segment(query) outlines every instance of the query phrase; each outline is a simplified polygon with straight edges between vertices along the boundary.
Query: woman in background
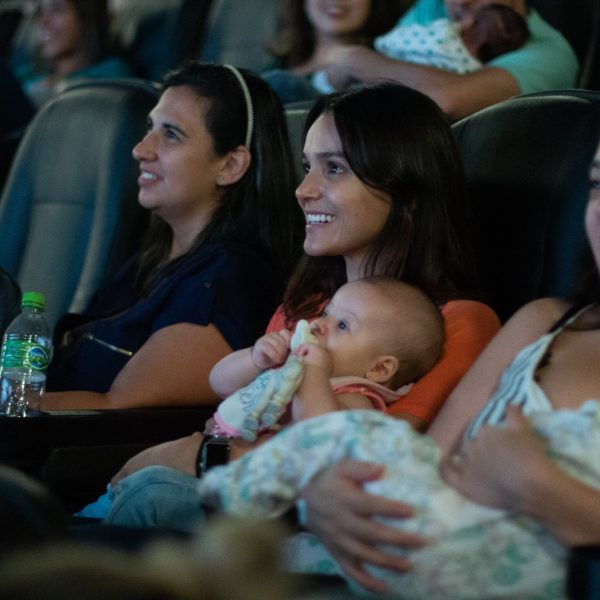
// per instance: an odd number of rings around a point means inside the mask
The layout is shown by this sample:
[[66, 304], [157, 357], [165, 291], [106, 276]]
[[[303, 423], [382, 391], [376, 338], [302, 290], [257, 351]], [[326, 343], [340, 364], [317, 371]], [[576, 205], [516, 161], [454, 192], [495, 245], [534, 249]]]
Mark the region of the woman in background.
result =
[[55, 330], [55, 356], [49, 368], [47, 390], [41, 401], [41, 409], [120, 408], [165, 405], [214, 404], [218, 399], [209, 387], [208, 374], [215, 363], [233, 350], [251, 345], [262, 333], [280, 298], [299, 249], [300, 214], [293, 201], [294, 171], [283, 109], [275, 94], [261, 78], [231, 67], [192, 62], [169, 74], [159, 102], [150, 113], [148, 132], [132, 151], [140, 167], [138, 202], [153, 214], [144, 250], [129, 261], [95, 296], [83, 315], [65, 315]]
[[35, 106], [39, 107], [63, 88], [68, 79], [83, 78], [106, 78], [133, 77], [133, 72], [127, 63], [112, 53], [109, 41], [109, 13], [106, 0], [39, 0], [35, 13], [34, 22], [37, 39], [36, 58], [33, 62], [40, 65], [26, 73], [17, 73], [27, 95]]
[[286, 0], [282, 9], [280, 30], [270, 48], [275, 60], [272, 70], [266, 72], [262, 75], [276, 91], [284, 103], [317, 98], [322, 91], [317, 73], [329, 63], [329, 54], [334, 50], [343, 46], [357, 44], [371, 47], [375, 38], [391, 29], [410, 4], [405, 0], [349, 0], [333, 4], [317, 0]]

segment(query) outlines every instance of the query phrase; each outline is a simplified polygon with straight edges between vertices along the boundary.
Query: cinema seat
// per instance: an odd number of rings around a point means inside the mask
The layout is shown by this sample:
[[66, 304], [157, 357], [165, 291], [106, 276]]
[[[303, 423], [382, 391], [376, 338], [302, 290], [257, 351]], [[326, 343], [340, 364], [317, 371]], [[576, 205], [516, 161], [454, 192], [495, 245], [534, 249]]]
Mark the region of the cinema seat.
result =
[[132, 146], [144, 135], [148, 113], [157, 101], [158, 89], [143, 81], [125, 79], [112, 81], [100, 80], [75, 83], [41, 109], [32, 120], [20, 143], [0, 199], [0, 266], [16, 278], [24, 291], [33, 290], [46, 293], [48, 322], [53, 325], [62, 313], [81, 311], [100, 283], [136, 249], [146, 217], [137, 202], [137, 181], [139, 170], [131, 155]]
[[477, 257], [486, 299], [504, 320], [523, 304], [535, 298], [546, 296], [567, 296], [575, 290], [585, 267], [588, 250], [583, 225], [584, 213], [588, 197], [588, 170], [600, 134], [600, 92], [565, 90], [516, 97], [478, 112], [452, 125], [463, 159], [476, 226]]

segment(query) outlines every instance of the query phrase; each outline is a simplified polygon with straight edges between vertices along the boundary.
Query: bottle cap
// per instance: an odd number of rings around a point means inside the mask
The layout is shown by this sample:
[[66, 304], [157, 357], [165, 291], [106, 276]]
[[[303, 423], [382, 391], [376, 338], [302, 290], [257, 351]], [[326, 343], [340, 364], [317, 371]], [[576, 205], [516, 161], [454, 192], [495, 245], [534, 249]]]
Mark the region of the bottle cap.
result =
[[24, 292], [22, 298], [21, 307], [31, 307], [41, 309], [45, 309], [45, 297], [43, 293], [37, 292]]

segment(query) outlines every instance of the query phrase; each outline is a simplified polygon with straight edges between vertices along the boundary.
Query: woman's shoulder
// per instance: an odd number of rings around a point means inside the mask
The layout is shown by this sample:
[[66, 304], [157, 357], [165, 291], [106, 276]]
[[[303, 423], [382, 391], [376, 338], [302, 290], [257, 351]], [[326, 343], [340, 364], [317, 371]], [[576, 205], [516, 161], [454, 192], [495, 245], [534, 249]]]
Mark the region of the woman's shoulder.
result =
[[198, 267], [204, 264], [239, 265], [245, 266], [255, 264], [262, 265], [271, 262], [268, 253], [261, 244], [250, 241], [223, 240], [205, 243], [191, 250], [179, 260], [179, 265], [187, 265], [188, 267]]
[[517, 310], [508, 320], [505, 327], [524, 327], [537, 330], [541, 333], [546, 332], [570, 310], [574, 305], [566, 299], [545, 297], [528, 302]]
[[233, 298], [237, 296], [248, 298], [249, 294], [256, 299], [269, 296], [280, 300], [283, 286], [283, 281], [267, 251], [256, 244], [232, 241], [205, 245], [195, 250], [185, 257], [181, 261], [166, 277], [160, 284], [162, 288], [196, 290], [210, 288], [221, 297]]
[[[557, 320], [568, 310], [574, 305], [567, 300], [560, 298], [545, 297], [530, 301], [519, 308], [509, 319], [532, 319], [545, 321], [549, 319]], [[455, 320], [463, 318], [472, 319], [499, 320], [492, 307], [480, 301], [467, 299], [449, 300], [442, 308], [441, 311], [446, 320], [451, 319]]]

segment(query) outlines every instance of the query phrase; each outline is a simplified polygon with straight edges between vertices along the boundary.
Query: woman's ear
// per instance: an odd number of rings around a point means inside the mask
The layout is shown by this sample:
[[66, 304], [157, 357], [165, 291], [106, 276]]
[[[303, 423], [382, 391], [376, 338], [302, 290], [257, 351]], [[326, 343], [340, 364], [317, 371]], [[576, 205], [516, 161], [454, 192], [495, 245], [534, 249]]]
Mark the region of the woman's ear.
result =
[[218, 173], [216, 181], [218, 186], [226, 186], [234, 184], [241, 179], [248, 169], [251, 163], [252, 157], [247, 147], [243, 145], [239, 145], [234, 149], [228, 152], [224, 158], [221, 170]]
[[377, 358], [375, 362], [366, 374], [366, 379], [384, 385], [390, 382], [399, 369], [400, 364], [398, 359], [392, 355], [382, 355]]

